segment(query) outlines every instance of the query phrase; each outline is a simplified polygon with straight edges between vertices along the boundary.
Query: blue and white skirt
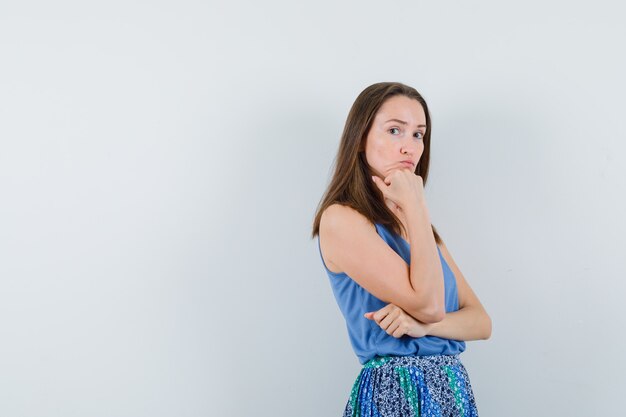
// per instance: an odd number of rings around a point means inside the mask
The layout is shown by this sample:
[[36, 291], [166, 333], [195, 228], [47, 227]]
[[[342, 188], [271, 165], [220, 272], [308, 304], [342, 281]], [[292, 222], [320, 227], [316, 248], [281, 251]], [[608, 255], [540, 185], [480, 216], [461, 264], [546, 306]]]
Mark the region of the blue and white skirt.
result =
[[409, 356], [378, 356], [365, 363], [354, 384], [342, 417], [478, 417], [478, 411], [467, 371], [459, 359], [459, 354], [453, 355]]

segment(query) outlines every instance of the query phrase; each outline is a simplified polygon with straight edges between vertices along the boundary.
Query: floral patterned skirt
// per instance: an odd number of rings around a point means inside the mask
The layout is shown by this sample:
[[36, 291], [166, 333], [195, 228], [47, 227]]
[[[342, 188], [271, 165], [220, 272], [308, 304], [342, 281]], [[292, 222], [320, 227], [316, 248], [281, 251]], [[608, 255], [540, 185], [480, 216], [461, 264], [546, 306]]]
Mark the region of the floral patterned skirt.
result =
[[354, 384], [342, 417], [478, 417], [478, 411], [467, 371], [457, 355], [407, 356], [377, 356], [364, 364]]

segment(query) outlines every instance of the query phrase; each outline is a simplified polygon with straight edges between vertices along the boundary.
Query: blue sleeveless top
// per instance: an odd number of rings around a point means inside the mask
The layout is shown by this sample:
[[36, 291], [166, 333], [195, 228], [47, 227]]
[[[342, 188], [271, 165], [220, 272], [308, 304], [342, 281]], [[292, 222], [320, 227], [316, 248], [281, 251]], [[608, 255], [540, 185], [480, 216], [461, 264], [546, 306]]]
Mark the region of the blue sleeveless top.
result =
[[[430, 336], [416, 338], [406, 335], [396, 338], [388, 334], [374, 321], [364, 317], [364, 313], [377, 311], [388, 304], [368, 292], [344, 272], [338, 273], [333, 272], [328, 269], [322, 258], [322, 263], [328, 275], [333, 292], [339, 307], [345, 319], [351, 345], [361, 364], [365, 363], [376, 356], [394, 355], [399, 356], [417, 355], [419, 356], [444, 354], [449, 355], [461, 353], [465, 350], [465, 342], [461, 341]], [[444, 274], [445, 300], [445, 308], [446, 312], [458, 311], [458, 295], [455, 277], [437, 246]], [[410, 265], [410, 245], [406, 240], [381, 224], [376, 223], [375, 226], [378, 233], [389, 246]], [[321, 252], [318, 234], [318, 248], [321, 258]]]

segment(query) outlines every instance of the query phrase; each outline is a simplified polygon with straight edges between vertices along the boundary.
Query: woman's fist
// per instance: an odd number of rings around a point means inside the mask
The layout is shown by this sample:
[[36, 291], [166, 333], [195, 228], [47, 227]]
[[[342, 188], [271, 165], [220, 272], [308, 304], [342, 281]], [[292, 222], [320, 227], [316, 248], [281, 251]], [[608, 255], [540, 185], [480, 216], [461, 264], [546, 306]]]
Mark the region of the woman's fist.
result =
[[402, 169], [400, 170], [393, 170], [386, 178], [382, 179], [376, 176], [372, 176], [373, 181], [382, 193], [385, 199], [385, 203], [395, 213], [398, 211], [406, 211], [415, 205], [424, 203], [424, 190], [422, 177], [418, 176], [408, 169]]

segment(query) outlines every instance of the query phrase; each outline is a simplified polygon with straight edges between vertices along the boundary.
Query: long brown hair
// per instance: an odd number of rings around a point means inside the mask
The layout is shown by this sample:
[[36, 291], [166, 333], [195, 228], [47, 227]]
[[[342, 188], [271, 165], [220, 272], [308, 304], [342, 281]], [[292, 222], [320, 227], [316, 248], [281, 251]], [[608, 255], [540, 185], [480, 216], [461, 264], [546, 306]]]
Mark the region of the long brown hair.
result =
[[[382, 193], [372, 181], [370, 171], [365, 158], [365, 141], [375, 116], [379, 109], [386, 100], [394, 96], [401, 95], [418, 101], [422, 106], [425, 113], [427, 129], [423, 138], [424, 149], [414, 173], [422, 177], [424, 187], [427, 181], [430, 156], [430, 141], [432, 125], [428, 108], [424, 99], [415, 89], [399, 82], [382, 82], [371, 85], [363, 90], [356, 99], [349, 112], [341, 138], [335, 164], [334, 174], [316, 210], [311, 238], [318, 236], [321, 216], [325, 209], [335, 203], [351, 207], [373, 222], [383, 224], [398, 234], [404, 229], [401, 222], [386, 205]], [[437, 245], [442, 241], [434, 226], [431, 225]]]

